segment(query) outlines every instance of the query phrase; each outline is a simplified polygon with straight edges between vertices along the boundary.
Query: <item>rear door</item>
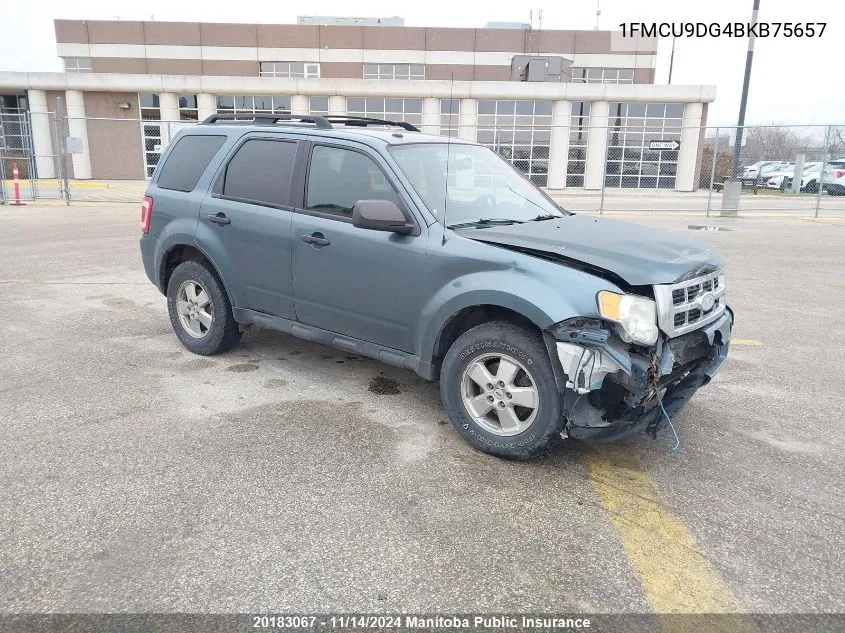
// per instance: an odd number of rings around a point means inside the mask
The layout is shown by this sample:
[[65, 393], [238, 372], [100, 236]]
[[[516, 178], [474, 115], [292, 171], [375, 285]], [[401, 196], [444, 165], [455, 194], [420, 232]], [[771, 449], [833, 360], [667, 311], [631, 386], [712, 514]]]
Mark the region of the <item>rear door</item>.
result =
[[295, 318], [293, 298], [291, 266], [291, 223], [292, 211], [290, 195], [299, 144], [298, 139], [275, 134], [250, 133], [244, 136], [228, 155], [217, 175], [212, 192], [202, 203], [196, 237], [198, 245], [209, 254], [217, 266], [237, 306], [290, 319]]

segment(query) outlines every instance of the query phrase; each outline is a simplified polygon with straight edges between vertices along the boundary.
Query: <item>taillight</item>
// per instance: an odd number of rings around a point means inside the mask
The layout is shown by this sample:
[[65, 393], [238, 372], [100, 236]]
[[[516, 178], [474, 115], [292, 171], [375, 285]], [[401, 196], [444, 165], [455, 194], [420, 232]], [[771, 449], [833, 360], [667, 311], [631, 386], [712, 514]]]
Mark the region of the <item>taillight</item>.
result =
[[141, 210], [141, 226], [142, 234], [148, 234], [150, 229], [150, 224], [153, 207], [153, 199], [146, 195], [143, 199]]
[[841, 177], [845, 176], [845, 169], [841, 169], [837, 171], [837, 178], [841, 178]]

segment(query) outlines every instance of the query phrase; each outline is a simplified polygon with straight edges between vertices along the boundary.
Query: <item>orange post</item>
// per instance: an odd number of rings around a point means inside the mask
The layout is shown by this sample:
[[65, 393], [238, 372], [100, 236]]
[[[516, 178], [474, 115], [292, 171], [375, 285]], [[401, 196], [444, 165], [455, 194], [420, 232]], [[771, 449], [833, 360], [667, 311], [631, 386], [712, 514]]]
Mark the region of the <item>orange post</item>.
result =
[[13, 172], [12, 170], [13, 177], [15, 200], [12, 204], [15, 206], [23, 206], [20, 200], [20, 193], [19, 172], [18, 167], [16, 162], [13, 162]]

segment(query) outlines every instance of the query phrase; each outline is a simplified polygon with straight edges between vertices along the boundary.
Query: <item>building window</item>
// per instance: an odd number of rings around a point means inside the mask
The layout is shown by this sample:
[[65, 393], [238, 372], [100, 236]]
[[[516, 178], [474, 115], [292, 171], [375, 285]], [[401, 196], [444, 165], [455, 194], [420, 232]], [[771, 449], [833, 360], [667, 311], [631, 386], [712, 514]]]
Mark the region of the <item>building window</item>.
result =
[[452, 137], [459, 137], [460, 133], [459, 126], [459, 122], [460, 100], [456, 99], [440, 99], [440, 135]]
[[653, 151], [648, 149], [649, 142], [655, 140], [674, 140], [680, 142], [681, 128], [684, 108], [683, 104], [646, 103], [610, 103], [607, 158], [605, 177], [606, 186], [626, 188], [674, 188], [679, 151]]
[[320, 78], [320, 64], [315, 62], [259, 62], [259, 77], [294, 78]]
[[26, 95], [0, 95], [0, 112], [5, 112], [16, 113], [20, 111], [26, 111], [28, 108], [28, 103]]
[[478, 124], [477, 141], [491, 148], [512, 164], [538, 186], [547, 185], [549, 151], [551, 137], [552, 101], [506, 100], [479, 100], [478, 105]]
[[589, 130], [590, 102], [572, 102], [569, 133], [570, 134], [566, 177], [566, 187], [583, 187], [586, 162], [587, 143]]
[[359, 116], [383, 119], [394, 121], [404, 121], [416, 125], [422, 125], [422, 99], [382, 98], [347, 98], [346, 103], [348, 116]]
[[160, 110], [159, 95], [152, 93], [139, 93], [139, 107], [142, 120], [161, 120]]
[[324, 116], [329, 114], [328, 103], [328, 97], [311, 96], [309, 100], [309, 113], [311, 114]]
[[264, 96], [220, 95], [217, 99], [217, 113], [289, 113], [291, 110], [291, 98], [288, 96]]
[[179, 95], [178, 102], [180, 114], [180, 120], [185, 121], [198, 121], [198, 112], [197, 99], [196, 95]]
[[571, 67], [572, 78], [572, 82], [577, 83], [594, 83], [617, 84], [630, 84], [634, 83], [634, 69], [604, 68], [581, 68]]
[[21, 178], [28, 178], [32, 153], [32, 143], [30, 119], [30, 114], [26, 109], [26, 97], [15, 95], [0, 95], [0, 167], [5, 163], [7, 177], [11, 174], [12, 162], [18, 161]]
[[63, 59], [66, 72], [92, 72], [91, 59], [86, 57], [64, 57]]
[[421, 64], [364, 64], [363, 75], [364, 79], [398, 80], [402, 79], [407, 80], [421, 80], [425, 79], [425, 66]]

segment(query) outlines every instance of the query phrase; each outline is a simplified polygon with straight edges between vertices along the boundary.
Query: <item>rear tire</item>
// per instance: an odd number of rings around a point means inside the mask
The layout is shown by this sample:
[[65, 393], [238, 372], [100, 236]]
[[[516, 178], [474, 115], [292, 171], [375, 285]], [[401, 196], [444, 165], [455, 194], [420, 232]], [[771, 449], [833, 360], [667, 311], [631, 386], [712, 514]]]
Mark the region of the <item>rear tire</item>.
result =
[[201, 355], [212, 355], [228, 351], [240, 340], [242, 333], [237, 322], [233, 318], [231, 305], [227, 294], [216, 274], [208, 265], [194, 261], [186, 261], [177, 266], [170, 277], [167, 288], [168, 311], [173, 329], [181, 343], [192, 352]]
[[503, 321], [482, 324], [462, 334], [450, 348], [442, 364], [440, 386], [442, 402], [457, 432], [476, 449], [506, 459], [525, 460], [544, 455], [560, 429], [561, 404], [548, 352], [540, 334]]

